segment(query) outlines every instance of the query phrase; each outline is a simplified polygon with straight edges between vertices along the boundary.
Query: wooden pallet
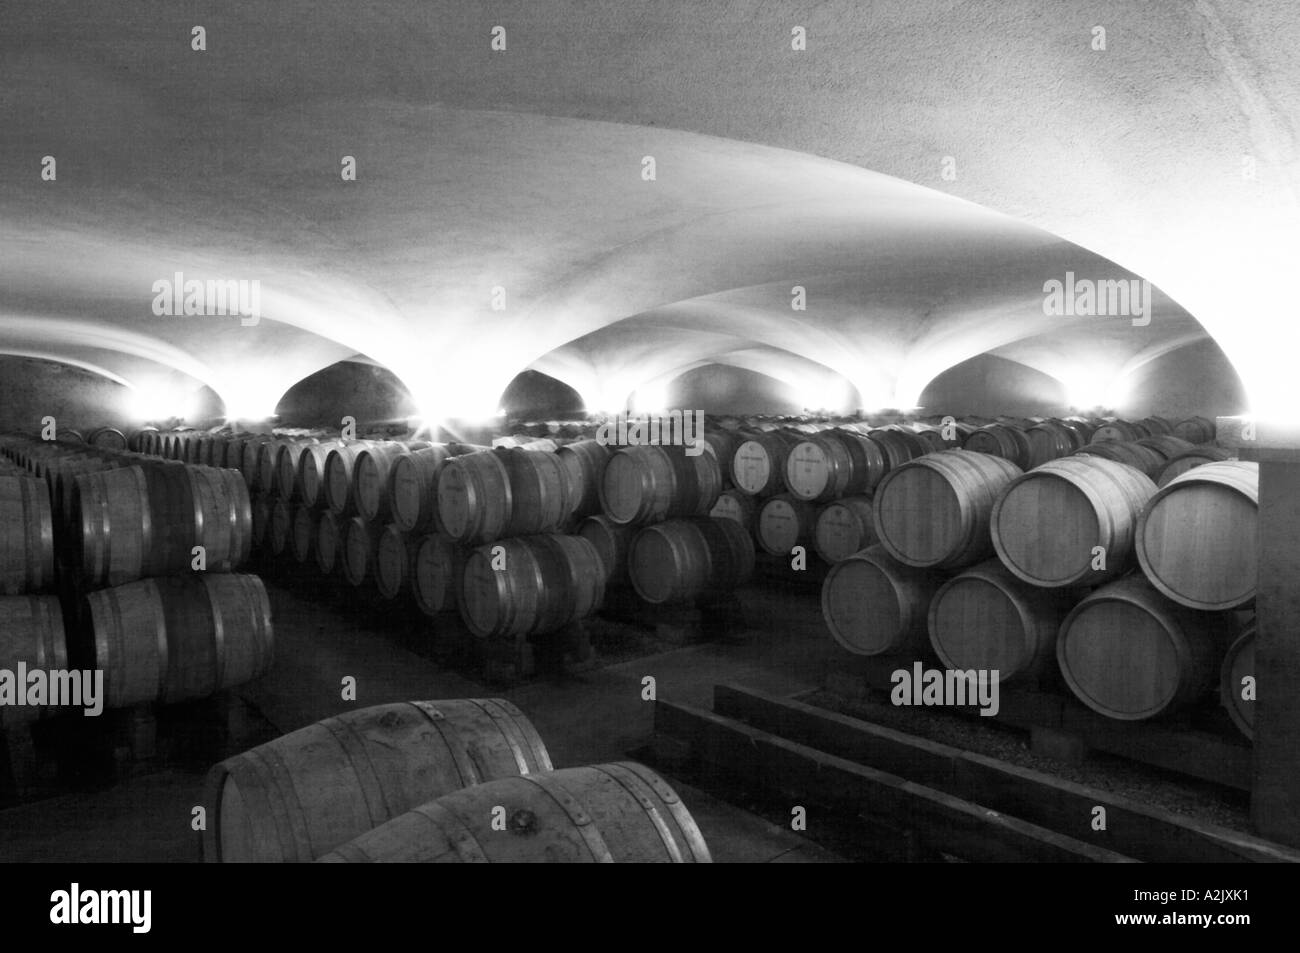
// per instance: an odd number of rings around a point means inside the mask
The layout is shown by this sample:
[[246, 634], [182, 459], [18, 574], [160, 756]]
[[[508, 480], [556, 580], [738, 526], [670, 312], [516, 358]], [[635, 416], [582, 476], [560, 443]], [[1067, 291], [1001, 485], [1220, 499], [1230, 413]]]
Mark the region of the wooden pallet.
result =
[[799, 807], [805, 812], [808, 836], [834, 847], [852, 843], [871, 860], [931, 860], [946, 854], [973, 861], [1026, 862], [1125, 862], [1131, 859], [1103, 846], [1053, 831], [924, 784], [778, 736], [726, 716], [685, 705], [657, 701], [653, 756], [657, 764], [725, 797], [759, 798], [778, 815], [783, 804], [787, 821]]
[[[805, 704], [732, 685], [715, 686], [714, 713], [856, 763], [868, 764], [998, 811], [1146, 862], [1300, 862], [1300, 851], [1253, 836], [1174, 814], [1097, 788], [1071, 782], [1036, 771]], [[1092, 830], [1096, 807], [1105, 808], [1106, 831]]]
[[[1069, 761], [1080, 760], [1089, 750], [1107, 753], [1240, 790], [1251, 791], [1251, 745], [1217, 712], [1149, 722], [1121, 722], [1102, 716], [1063, 693], [1027, 688], [1005, 687], [999, 690], [999, 712], [993, 716], [980, 716], [977, 706], [949, 707], [942, 710], [993, 720], [1030, 731], [1031, 747], [1039, 753]], [[881, 656], [837, 659], [823, 680], [827, 692], [848, 699], [870, 698], [887, 702], [892, 688], [891, 674], [898, 669], [912, 670], [913, 658]]]

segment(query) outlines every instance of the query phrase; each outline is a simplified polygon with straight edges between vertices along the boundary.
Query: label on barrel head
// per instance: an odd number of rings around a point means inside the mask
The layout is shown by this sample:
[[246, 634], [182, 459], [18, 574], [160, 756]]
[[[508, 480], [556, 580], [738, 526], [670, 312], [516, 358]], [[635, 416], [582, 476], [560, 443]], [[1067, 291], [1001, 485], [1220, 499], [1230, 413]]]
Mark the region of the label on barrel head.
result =
[[719, 496], [709, 514], [711, 517], [724, 518], [732, 520], [743, 525], [745, 524], [745, 514], [740, 503], [734, 495], [725, 493]]
[[776, 499], [771, 501], [764, 506], [760, 519], [760, 535], [765, 546], [771, 552], [781, 554], [788, 552], [798, 541], [801, 535], [801, 529], [798, 515], [788, 501]]
[[768, 483], [771, 472], [771, 464], [766, 449], [757, 441], [745, 441], [738, 449], [732, 461], [733, 479], [738, 487], [752, 493], [761, 491]]
[[864, 547], [862, 523], [858, 516], [845, 505], [838, 503], [832, 503], [823, 510], [817, 520], [815, 535], [817, 550], [829, 563], [841, 561]]
[[801, 442], [796, 446], [787, 459], [787, 480], [790, 491], [803, 498], [811, 499], [824, 491], [829, 477], [829, 469], [826, 454], [820, 446], [811, 442]]

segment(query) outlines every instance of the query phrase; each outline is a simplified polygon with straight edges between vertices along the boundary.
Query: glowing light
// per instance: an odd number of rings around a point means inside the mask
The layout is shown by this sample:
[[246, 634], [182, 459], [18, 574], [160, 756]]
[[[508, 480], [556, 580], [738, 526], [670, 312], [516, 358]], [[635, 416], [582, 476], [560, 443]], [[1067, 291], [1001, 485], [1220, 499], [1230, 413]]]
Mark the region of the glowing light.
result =
[[668, 410], [670, 399], [668, 383], [653, 383], [643, 385], [637, 389], [632, 399], [632, 409], [637, 413], [656, 413]]
[[123, 411], [132, 420], [144, 422], [177, 418], [184, 420], [192, 419], [196, 416], [198, 407], [197, 386], [193, 385], [187, 387], [174, 383], [155, 382], [129, 386], [125, 396]]
[[1061, 379], [1064, 389], [1066, 403], [1071, 409], [1090, 410], [1098, 408], [1113, 409], [1123, 405], [1129, 395], [1131, 381], [1123, 376], [1117, 376], [1113, 367], [1098, 366], [1081, 368], [1064, 375]]

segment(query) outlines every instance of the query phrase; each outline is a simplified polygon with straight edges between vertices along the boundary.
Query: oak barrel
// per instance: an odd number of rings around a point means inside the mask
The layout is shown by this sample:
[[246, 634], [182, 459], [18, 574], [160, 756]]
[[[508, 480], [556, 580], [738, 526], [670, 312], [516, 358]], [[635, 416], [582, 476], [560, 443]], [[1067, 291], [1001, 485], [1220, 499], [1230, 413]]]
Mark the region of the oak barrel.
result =
[[156, 701], [166, 704], [206, 697], [220, 690], [248, 682], [269, 670], [273, 656], [273, 634], [269, 602], [261, 579], [252, 575], [195, 573], [187, 576], [159, 577], [86, 594], [85, 615], [92, 627], [96, 666], [104, 671], [106, 706], [115, 708]]
[[789, 556], [795, 545], [811, 545], [815, 529], [817, 510], [812, 504], [796, 499], [787, 493], [765, 499], [757, 514], [755, 535], [761, 548], [769, 554]]
[[[65, 671], [69, 668], [63, 617], [57, 596], [19, 595], [0, 597], [0, 671], [12, 672], [16, 681], [18, 664], [24, 663], [29, 671]], [[0, 729], [28, 723], [57, 710], [50, 707], [12, 706], [4, 705], [0, 707]], [[25, 694], [28, 684], [18, 684], [14, 687]]]
[[1204, 696], [1214, 685], [1219, 672], [1221, 646], [1227, 642], [1227, 620], [1222, 614], [1195, 612], [1169, 600], [1139, 576], [1131, 575], [1094, 591], [1075, 606], [1063, 623], [1057, 639], [1057, 659], [1064, 679], [1076, 697], [1094, 711], [1118, 720], [1142, 720], [1173, 711]]
[[821, 597], [823, 617], [832, 636], [843, 648], [856, 655], [873, 655], [903, 653], [918, 657], [928, 648], [927, 610], [941, 581], [934, 573], [902, 564], [891, 557], [881, 545], [874, 545], [834, 564], [823, 583]]
[[203, 837], [203, 855], [206, 862], [308, 862], [435, 797], [502, 777], [551, 770], [550, 756], [532, 724], [514, 705], [502, 699], [455, 699], [393, 703], [356, 710], [312, 724], [222, 762], [209, 771], [202, 796], [209, 823]]
[[1161, 592], [1182, 605], [1207, 611], [1237, 609], [1254, 603], [1258, 571], [1258, 463], [1239, 461], [1209, 463], [1188, 471], [1158, 490], [1144, 510], [1137, 531], [1137, 554], [1144, 573]]
[[946, 582], [935, 595], [929, 607], [928, 628], [931, 645], [946, 669], [996, 672], [999, 685], [1011, 684], [1048, 673], [1055, 667], [1055, 643], [1060, 625], [1074, 604], [1073, 593], [1048, 590], [1032, 586], [1013, 575], [996, 558], [967, 569]]
[[[648, 767], [632, 762], [617, 762], [500, 779], [432, 800], [330, 852], [321, 862], [484, 863], [709, 863], [712, 858], [696, 823], [675, 791]], [[504, 832], [493, 821], [497, 816], [506, 822]]]
[[1005, 458], [962, 449], [942, 451], [917, 458], [888, 473], [873, 498], [876, 531], [884, 548], [900, 562], [923, 568], [958, 568], [983, 561], [994, 553], [989, 526], [995, 498], [1023, 471]]
[[721, 476], [716, 458], [706, 451], [689, 456], [681, 446], [630, 446], [617, 449], [607, 461], [600, 485], [600, 496], [603, 512], [613, 521], [623, 524], [645, 524], [678, 517], [707, 515], [722, 491]]
[[651, 604], [685, 603], [710, 592], [731, 591], [748, 580], [754, 569], [754, 547], [749, 533], [732, 520], [703, 518], [673, 520], [643, 528], [631, 542], [627, 555], [627, 570], [632, 586], [640, 597]]
[[418, 544], [412, 568], [412, 592], [417, 605], [426, 615], [433, 616], [456, 609], [460, 581], [463, 571], [465, 550], [447, 535], [434, 533], [423, 537]]
[[828, 563], [836, 563], [878, 542], [878, 537], [875, 530], [874, 516], [871, 496], [851, 496], [826, 504], [816, 514], [813, 540], [816, 551], [820, 557]]
[[549, 632], [593, 614], [603, 601], [605, 569], [594, 546], [582, 537], [549, 534], [501, 540], [472, 550], [466, 557], [458, 595], [458, 609], [469, 630], [480, 637], [518, 636]]
[[0, 596], [39, 592], [53, 586], [54, 528], [47, 483], [24, 475], [0, 475]]
[[1046, 588], [1098, 585], [1120, 575], [1133, 566], [1138, 520], [1157, 489], [1150, 479], [1135, 469], [1098, 456], [1074, 456], [1048, 461], [1017, 478], [1002, 491], [994, 505], [990, 522], [991, 537], [998, 557], [1011, 572], [1028, 583]]

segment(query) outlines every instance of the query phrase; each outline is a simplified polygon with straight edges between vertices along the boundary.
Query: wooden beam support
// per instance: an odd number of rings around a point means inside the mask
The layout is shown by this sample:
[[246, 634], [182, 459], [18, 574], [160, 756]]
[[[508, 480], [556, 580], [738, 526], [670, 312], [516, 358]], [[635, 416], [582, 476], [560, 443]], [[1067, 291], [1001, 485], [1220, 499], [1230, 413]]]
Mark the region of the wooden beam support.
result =
[[1221, 445], [1237, 448], [1240, 458], [1260, 463], [1258, 514], [1259, 538], [1259, 576], [1257, 592], [1256, 685], [1252, 813], [1259, 834], [1300, 848], [1300, 432], [1290, 428], [1270, 429], [1267, 424], [1236, 418], [1218, 418], [1217, 428]]

